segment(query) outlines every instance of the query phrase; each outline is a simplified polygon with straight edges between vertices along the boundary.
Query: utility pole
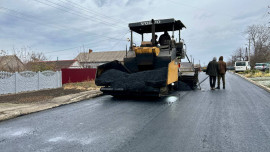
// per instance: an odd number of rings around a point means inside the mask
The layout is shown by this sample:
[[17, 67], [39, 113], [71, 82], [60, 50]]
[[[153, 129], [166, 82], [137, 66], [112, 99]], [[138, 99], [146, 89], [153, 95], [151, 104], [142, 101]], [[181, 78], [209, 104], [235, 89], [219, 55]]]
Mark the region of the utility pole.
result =
[[248, 50], [246, 46], [245, 59], [245, 61], [249, 61], [249, 59]]
[[249, 44], [248, 48], [249, 46], [248, 51], [248, 60], [250, 63], [250, 37], [249, 39]]
[[[269, 24], [268, 28], [270, 28], [270, 21], [267, 23]], [[268, 5], [268, 9], [270, 9], [270, 5]], [[268, 15], [270, 15], [270, 11], [268, 11]]]
[[242, 61], [242, 49], [238, 50], [240, 51], [239, 57], [240, 55], [240, 61]]

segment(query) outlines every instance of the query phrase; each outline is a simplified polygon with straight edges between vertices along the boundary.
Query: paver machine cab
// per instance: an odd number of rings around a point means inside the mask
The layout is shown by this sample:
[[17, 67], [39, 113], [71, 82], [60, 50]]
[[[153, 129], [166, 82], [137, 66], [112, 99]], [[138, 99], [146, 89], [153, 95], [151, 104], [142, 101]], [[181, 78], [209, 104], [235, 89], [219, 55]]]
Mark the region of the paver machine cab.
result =
[[[182, 40], [181, 42], [180, 31], [186, 26], [179, 20], [171, 19], [153, 20], [150, 21], [146, 21], [134, 23], [130, 23], [129, 27], [131, 31], [130, 48], [123, 63], [115, 61], [104, 64], [97, 67], [96, 79], [95, 82], [97, 86], [102, 86], [101, 91], [105, 94], [116, 96], [161, 96], [168, 93], [171, 87], [178, 82], [180, 62], [186, 56]], [[158, 46], [156, 45], [155, 32], [172, 31], [172, 35], [171, 40], [166, 40], [162, 45]], [[140, 46], [134, 46], [133, 39], [133, 31], [141, 35], [142, 41]], [[151, 33], [152, 37], [152, 41], [144, 41], [144, 34], [148, 33]], [[178, 30], [178, 42], [175, 41], [174, 32]]]

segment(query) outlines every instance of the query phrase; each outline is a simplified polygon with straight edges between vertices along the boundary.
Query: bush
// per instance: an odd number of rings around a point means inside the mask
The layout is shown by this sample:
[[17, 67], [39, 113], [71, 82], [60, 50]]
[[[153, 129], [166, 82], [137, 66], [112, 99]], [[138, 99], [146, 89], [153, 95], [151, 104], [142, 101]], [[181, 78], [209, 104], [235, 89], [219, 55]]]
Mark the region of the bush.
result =
[[252, 71], [249, 70], [247, 70], [242, 73], [247, 74], [248, 74]]
[[252, 75], [253, 74], [261, 72], [261, 71], [253, 69], [254, 70], [251, 70]]

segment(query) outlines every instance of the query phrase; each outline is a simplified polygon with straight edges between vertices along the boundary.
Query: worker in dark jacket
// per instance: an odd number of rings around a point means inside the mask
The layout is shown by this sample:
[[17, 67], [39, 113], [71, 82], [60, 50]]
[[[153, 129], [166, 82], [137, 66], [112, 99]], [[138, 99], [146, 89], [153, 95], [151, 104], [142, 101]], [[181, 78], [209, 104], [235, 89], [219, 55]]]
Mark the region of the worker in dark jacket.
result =
[[159, 44], [162, 45], [169, 45], [169, 40], [170, 42], [171, 38], [167, 31], [164, 31], [164, 34], [161, 35], [159, 39]]
[[223, 61], [223, 56], [220, 56], [218, 63], [219, 68], [218, 79], [218, 85], [216, 89], [220, 89], [220, 80], [222, 77], [223, 89], [225, 89], [225, 74], [227, 69], [226, 66], [226, 62]]
[[[158, 37], [159, 36], [155, 35], [155, 41], [154, 46], [158, 46], [159, 43], [157, 39]], [[152, 43], [152, 38], [151, 41]]]
[[210, 84], [211, 90], [214, 90], [215, 88], [216, 78], [218, 74], [219, 69], [218, 64], [216, 60], [216, 57], [214, 57], [212, 61], [210, 61], [207, 67], [206, 74], [208, 74], [210, 78]]

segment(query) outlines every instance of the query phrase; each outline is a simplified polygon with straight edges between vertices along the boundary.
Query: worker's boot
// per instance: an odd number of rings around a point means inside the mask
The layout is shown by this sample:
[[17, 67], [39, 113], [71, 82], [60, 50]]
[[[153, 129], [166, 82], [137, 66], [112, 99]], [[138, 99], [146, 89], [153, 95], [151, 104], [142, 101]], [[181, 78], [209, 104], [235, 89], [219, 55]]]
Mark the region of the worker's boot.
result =
[[216, 89], [220, 89], [220, 86], [219, 86], [217, 87], [216, 88]]

